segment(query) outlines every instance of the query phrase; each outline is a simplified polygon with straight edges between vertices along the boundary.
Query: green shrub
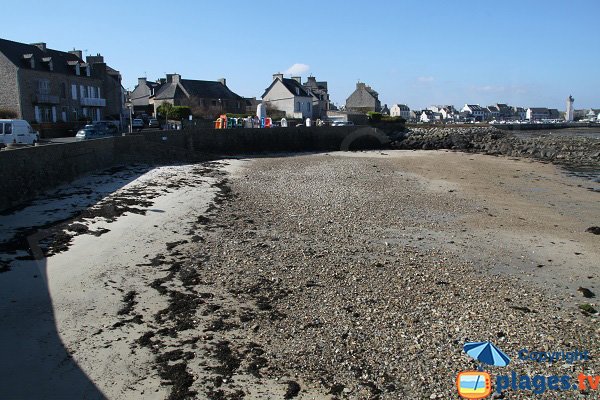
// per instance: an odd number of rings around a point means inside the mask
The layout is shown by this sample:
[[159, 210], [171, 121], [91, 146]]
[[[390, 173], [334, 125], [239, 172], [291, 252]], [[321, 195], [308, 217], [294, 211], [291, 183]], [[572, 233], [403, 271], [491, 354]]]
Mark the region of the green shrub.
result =
[[380, 122], [383, 116], [381, 113], [377, 112], [369, 111], [367, 114], [370, 123], [371, 122]]

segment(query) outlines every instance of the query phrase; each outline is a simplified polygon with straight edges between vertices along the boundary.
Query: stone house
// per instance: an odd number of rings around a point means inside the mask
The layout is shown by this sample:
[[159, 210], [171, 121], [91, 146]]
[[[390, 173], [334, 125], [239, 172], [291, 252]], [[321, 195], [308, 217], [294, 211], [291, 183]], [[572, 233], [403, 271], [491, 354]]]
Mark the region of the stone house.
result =
[[498, 119], [505, 120], [509, 120], [513, 118], [514, 116], [513, 109], [509, 106], [507, 104], [501, 103], [496, 103], [495, 105], [497, 108], [499, 113], [498, 115]]
[[194, 116], [212, 119], [219, 115], [225, 113], [242, 114], [246, 112], [246, 102], [243, 98], [229, 89], [224, 78], [214, 81], [210, 81], [182, 79], [179, 74], [167, 74], [165, 81], [159, 81], [160, 85], [155, 90], [155, 95], [150, 97], [150, 102], [153, 104], [155, 116], [159, 107], [164, 103], [169, 103], [175, 106], [188, 106]]
[[550, 113], [548, 108], [540, 107], [535, 107], [531, 108], [528, 108], [526, 112], [526, 119], [531, 120], [529, 121], [546, 119], [550, 118]]
[[361, 82], [357, 82], [355, 91], [346, 99], [346, 110], [349, 111], [360, 112], [365, 113], [369, 111], [379, 112], [381, 109], [381, 104], [378, 98], [378, 93], [369, 86]]
[[498, 119], [500, 115], [500, 111], [498, 107], [494, 105], [493, 105], [486, 107], [490, 119]]
[[312, 104], [312, 116], [314, 119], [321, 118], [326, 118], [327, 112], [331, 109], [330, 98], [328, 92], [328, 86], [326, 81], [316, 81], [316, 78], [312, 76], [308, 76], [307, 81], [303, 85], [304, 89], [311, 94], [313, 99]]
[[314, 98], [311, 92], [306, 89], [301, 83], [301, 77], [284, 78], [283, 74], [273, 74], [273, 79], [270, 86], [266, 89], [261, 98], [263, 102], [267, 104], [267, 107], [284, 112], [287, 118], [306, 118], [313, 117], [313, 104]]
[[100, 54], [89, 56], [83, 61], [81, 51], [75, 50], [67, 52], [49, 49], [45, 43], [27, 44], [0, 39], [0, 108], [13, 111], [21, 119], [39, 123], [69, 122], [83, 120], [120, 119], [123, 111], [123, 94], [119, 72], [107, 66]]
[[138, 78], [138, 83], [130, 94], [130, 100], [133, 107], [133, 113], [137, 115], [141, 113], [144, 114], [152, 115], [154, 111], [154, 107], [150, 100], [156, 93], [157, 89], [161, 86], [161, 82], [148, 81], [146, 77]]
[[466, 113], [469, 117], [476, 121], [482, 121], [486, 119], [486, 112], [481, 106], [472, 104], [465, 104], [465, 105], [461, 110], [461, 112]]
[[409, 107], [403, 104], [394, 104], [390, 109], [390, 116], [395, 117], [401, 117], [405, 119], [405, 120], [409, 120], [411, 117], [411, 111]]
[[432, 123], [441, 120], [441, 114], [428, 109], [422, 111], [420, 115], [420, 121], [426, 123]]

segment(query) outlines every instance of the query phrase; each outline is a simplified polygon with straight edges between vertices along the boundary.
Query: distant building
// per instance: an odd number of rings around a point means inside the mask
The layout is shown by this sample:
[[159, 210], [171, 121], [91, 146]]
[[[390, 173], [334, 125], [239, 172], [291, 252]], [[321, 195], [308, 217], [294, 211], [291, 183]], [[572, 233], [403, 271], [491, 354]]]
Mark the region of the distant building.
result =
[[315, 77], [309, 76], [306, 81], [303, 85], [304, 89], [308, 91], [312, 96], [313, 100], [312, 101], [312, 117], [316, 119], [319, 118], [326, 118], [328, 110], [332, 109], [327, 86], [328, 86], [326, 81], [317, 81]]
[[82, 52], [78, 50], [66, 52], [49, 49], [45, 43], [27, 44], [0, 39], [0, 108], [13, 111], [18, 118], [41, 123], [71, 122], [83, 119], [98, 120], [110, 118], [119, 120], [123, 114], [124, 102], [120, 73], [106, 65], [101, 54], [86, 57], [86, 62], [82, 58]]
[[512, 107], [513, 113], [514, 118], [518, 120], [522, 120], [526, 119], [526, 111], [523, 107], [519, 107], [516, 106]]
[[497, 119], [504, 120], [509, 120], [513, 118], [513, 111], [511, 107], [506, 104], [500, 103], [496, 103], [495, 105], [498, 110], [499, 113]]
[[394, 104], [390, 109], [390, 116], [395, 117], [401, 117], [405, 119], [405, 120], [409, 120], [411, 117], [411, 111], [409, 107], [403, 104]]
[[534, 107], [532, 108], [528, 108], [526, 112], [526, 119], [527, 119], [531, 121], [537, 120], [548, 119], [550, 118], [550, 113], [548, 109], [549, 108], [539, 107]]
[[381, 109], [381, 111], [380, 111], [382, 115], [390, 115], [390, 110], [387, 105], [388, 104], [384, 104], [384, 105]]
[[365, 113], [369, 111], [379, 112], [381, 109], [381, 104], [378, 98], [378, 93], [369, 86], [361, 82], [357, 82], [355, 91], [346, 99], [346, 110], [350, 112], [360, 112]]
[[273, 75], [273, 79], [270, 86], [266, 89], [261, 98], [263, 102], [267, 104], [267, 109], [272, 108], [284, 112], [287, 118], [307, 118], [313, 116], [312, 104], [314, 99], [313, 95], [302, 86], [300, 77], [295, 77], [291, 79], [282, 77], [284, 75], [279, 73]]
[[465, 105], [461, 110], [461, 112], [466, 113], [467, 113], [469, 119], [470, 118], [471, 118], [476, 121], [481, 121], [485, 120], [486, 116], [486, 113], [482, 107], [478, 105], [470, 104], [465, 104]]
[[428, 109], [426, 110], [422, 110], [421, 114], [420, 115], [420, 121], [426, 123], [432, 123], [441, 120], [441, 114]]
[[138, 78], [138, 83], [130, 94], [130, 100], [133, 107], [133, 113], [136, 114], [144, 113], [150, 115], [152, 115], [154, 111], [154, 106], [149, 99], [156, 94], [156, 90], [161, 86], [161, 82], [156, 82], [148, 81], [146, 77]]
[[257, 99], [255, 97], [251, 98], [244, 98], [245, 109], [245, 113], [251, 115], [256, 115], [258, 105], [261, 103], [261, 100]]
[[450, 105], [436, 105], [434, 106], [430, 106], [427, 108], [435, 113], [441, 114], [440, 115], [440, 119], [443, 120], [457, 120], [458, 118], [458, 113], [454, 106]]
[[493, 105], [487, 107], [488, 114], [490, 119], [498, 119], [498, 118], [500, 115], [500, 111], [498, 107]]
[[154, 106], [154, 114], [163, 103], [169, 103], [175, 106], [189, 106], [193, 115], [211, 119], [220, 114], [227, 113], [245, 113], [246, 108], [246, 104], [243, 98], [229, 89], [224, 78], [214, 81], [208, 81], [184, 79], [178, 74], [167, 74], [165, 81], [158, 81], [162, 84], [155, 90], [155, 94], [151, 101]]

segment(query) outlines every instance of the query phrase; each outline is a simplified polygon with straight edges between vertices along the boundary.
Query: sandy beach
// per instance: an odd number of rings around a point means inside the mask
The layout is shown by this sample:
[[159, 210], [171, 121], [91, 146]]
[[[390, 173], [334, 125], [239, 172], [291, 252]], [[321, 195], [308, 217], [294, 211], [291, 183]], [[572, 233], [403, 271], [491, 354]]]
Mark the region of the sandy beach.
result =
[[[514, 358], [509, 370], [519, 374], [570, 375], [575, 383], [578, 372], [600, 376], [600, 326], [597, 313], [581, 311], [580, 305], [599, 309], [597, 297], [583, 297], [584, 293], [600, 294], [600, 236], [585, 230], [600, 225], [600, 205], [596, 183], [568, 175], [555, 166], [528, 160], [453, 152], [387, 150], [383, 151], [288, 155], [164, 167], [134, 166], [88, 176], [57, 190], [19, 210], [0, 216], [1, 237], [0, 310], [1, 387], [5, 398], [214, 399], [347, 399], [456, 398], [455, 375], [479, 366], [461, 350], [465, 342], [490, 340]], [[589, 350], [593, 356], [584, 363], [535, 364], [516, 359], [523, 348], [544, 351]], [[534, 398], [595, 398], [596, 392], [549, 391]], [[506, 390], [507, 398], [532, 398], [532, 391]], [[492, 374], [505, 373], [500, 367], [490, 367]]]

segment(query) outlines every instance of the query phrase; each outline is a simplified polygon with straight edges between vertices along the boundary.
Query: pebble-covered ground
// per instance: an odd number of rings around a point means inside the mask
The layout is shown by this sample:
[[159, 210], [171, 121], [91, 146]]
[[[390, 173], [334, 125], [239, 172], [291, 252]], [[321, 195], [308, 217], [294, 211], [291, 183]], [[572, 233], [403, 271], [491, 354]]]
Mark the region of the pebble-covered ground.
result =
[[[213, 312], [222, 328], [216, 336], [228, 337], [227, 352], [238, 362], [224, 375], [233, 376], [247, 370], [267, 379], [290, 378], [288, 399], [309, 389], [319, 392], [323, 398], [366, 399], [458, 398], [454, 380], [459, 371], [476, 369], [479, 365], [461, 350], [465, 342], [490, 340], [514, 359], [509, 367], [484, 367], [495, 374], [568, 375], [574, 385], [578, 374], [600, 375], [598, 317], [583, 313], [571, 302], [566, 302], [568, 295], [545, 284], [521, 280], [516, 275], [494, 274], [489, 266], [479, 262], [486, 256], [471, 254], [468, 242], [461, 251], [443, 244], [468, 229], [463, 220], [480, 209], [482, 199], [455, 196], [455, 188], [433, 188], [417, 175], [402, 170], [393, 158], [327, 154], [257, 159], [223, 185], [228, 198], [206, 223], [206, 230], [200, 250], [204, 260], [201, 267], [201, 278], [228, 293], [228, 305]], [[521, 349], [532, 351], [590, 350], [591, 359], [581, 364], [520, 362], [516, 356]], [[200, 392], [212, 392], [212, 398], [241, 398], [251, 392], [233, 378], [191, 385]], [[597, 398], [597, 392], [571, 390], [532, 394], [537, 384], [530, 389], [504, 391], [505, 398]], [[492, 242], [487, 245], [490, 252], [510, 263], [514, 256]], [[438, 232], [437, 242], [425, 238], [428, 232]], [[483, 163], [493, 163], [493, 157], [480, 156]]]

